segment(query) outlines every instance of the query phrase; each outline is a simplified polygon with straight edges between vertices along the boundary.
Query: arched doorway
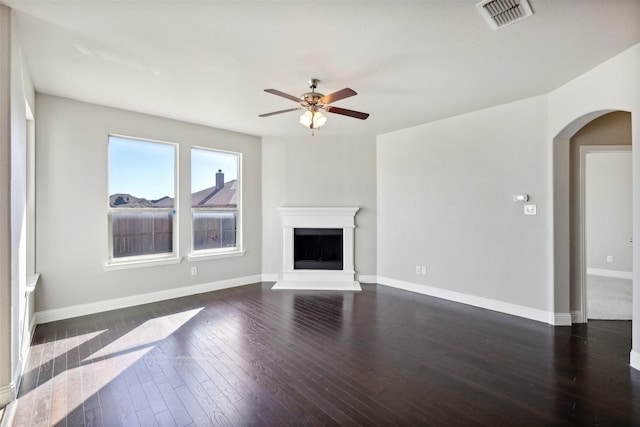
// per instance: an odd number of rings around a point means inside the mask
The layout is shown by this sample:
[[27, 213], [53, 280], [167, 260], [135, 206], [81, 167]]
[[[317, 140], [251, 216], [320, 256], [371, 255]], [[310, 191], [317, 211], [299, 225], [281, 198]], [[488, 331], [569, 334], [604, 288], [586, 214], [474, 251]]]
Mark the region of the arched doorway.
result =
[[[580, 208], [582, 202], [580, 198], [580, 147], [599, 144], [622, 145], [631, 144], [631, 114], [623, 111], [603, 110], [587, 114], [576, 119], [568, 125], [554, 138], [553, 153], [554, 225], [554, 308], [557, 313], [571, 313], [571, 323], [586, 323], [586, 296], [585, 292], [586, 270], [585, 258], [586, 244], [584, 236], [584, 215], [581, 215]], [[580, 139], [580, 135], [585, 135], [587, 129], [591, 132], [590, 136]]]

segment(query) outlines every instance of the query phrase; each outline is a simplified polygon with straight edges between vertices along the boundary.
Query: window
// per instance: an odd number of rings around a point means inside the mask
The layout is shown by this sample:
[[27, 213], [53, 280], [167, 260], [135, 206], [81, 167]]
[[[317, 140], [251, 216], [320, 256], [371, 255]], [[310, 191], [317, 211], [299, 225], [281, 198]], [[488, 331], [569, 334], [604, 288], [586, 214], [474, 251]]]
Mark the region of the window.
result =
[[240, 225], [240, 175], [241, 155], [237, 153], [225, 152], [202, 148], [191, 148], [191, 193], [192, 221], [192, 248], [194, 254], [201, 255], [237, 252], [241, 252]]
[[176, 162], [177, 150], [175, 144], [135, 139], [109, 135], [109, 258], [110, 262], [145, 260], [172, 257], [176, 252], [176, 181]]

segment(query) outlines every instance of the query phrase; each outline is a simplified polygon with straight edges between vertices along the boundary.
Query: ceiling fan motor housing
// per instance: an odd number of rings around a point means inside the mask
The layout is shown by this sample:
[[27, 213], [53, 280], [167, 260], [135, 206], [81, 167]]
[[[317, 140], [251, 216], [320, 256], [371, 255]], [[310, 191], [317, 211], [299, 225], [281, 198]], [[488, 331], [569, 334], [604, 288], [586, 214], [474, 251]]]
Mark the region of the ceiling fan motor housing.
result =
[[306, 107], [315, 106], [319, 104], [319, 101], [324, 95], [320, 93], [316, 93], [315, 90], [319, 84], [320, 80], [316, 78], [311, 78], [308, 82], [311, 92], [304, 93], [300, 98], [301, 100], [301, 106]]
[[306, 107], [309, 106], [317, 105], [319, 104], [319, 100], [324, 97], [324, 94], [316, 92], [306, 92], [308, 93], [304, 93], [301, 97], [301, 104]]

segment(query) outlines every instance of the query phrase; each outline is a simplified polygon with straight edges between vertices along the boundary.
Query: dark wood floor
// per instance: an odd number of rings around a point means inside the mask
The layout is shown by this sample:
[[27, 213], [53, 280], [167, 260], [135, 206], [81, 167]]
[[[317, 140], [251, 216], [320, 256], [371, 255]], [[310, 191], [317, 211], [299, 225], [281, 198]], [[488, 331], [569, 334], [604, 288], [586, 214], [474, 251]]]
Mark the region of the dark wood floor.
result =
[[381, 286], [365, 285], [360, 293], [322, 293], [269, 290], [270, 284], [258, 284], [38, 326], [19, 394], [14, 425], [81, 425], [130, 426], [141, 425], [194, 426], [217, 425], [404, 425], [463, 426], [640, 425], [640, 372], [629, 368], [631, 321], [591, 321], [588, 325], [557, 327]]

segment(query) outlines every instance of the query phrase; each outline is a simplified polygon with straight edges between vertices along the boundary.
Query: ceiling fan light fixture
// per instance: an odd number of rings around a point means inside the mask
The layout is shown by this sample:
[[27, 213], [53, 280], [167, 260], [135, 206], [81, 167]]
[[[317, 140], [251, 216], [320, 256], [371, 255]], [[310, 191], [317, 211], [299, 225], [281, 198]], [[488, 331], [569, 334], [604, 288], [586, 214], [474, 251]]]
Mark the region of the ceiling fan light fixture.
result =
[[326, 124], [327, 120], [327, 119], [322, 113], [318, 112], [317, 111], [314, 115], [314, 126], [317, 130], [318, 129]]
[[311, 111], [307, 111], [301, 115], [299, 121], [300, 124], [306, 127], [310, 127], [312, 125], [312, 121], [313, 117]]
[[327, 119], [322, 113], [317, 111], [308, 110], [300, 116], [299, 123], [304, 126], [311, 129], [318, 129], [326, 124]]

